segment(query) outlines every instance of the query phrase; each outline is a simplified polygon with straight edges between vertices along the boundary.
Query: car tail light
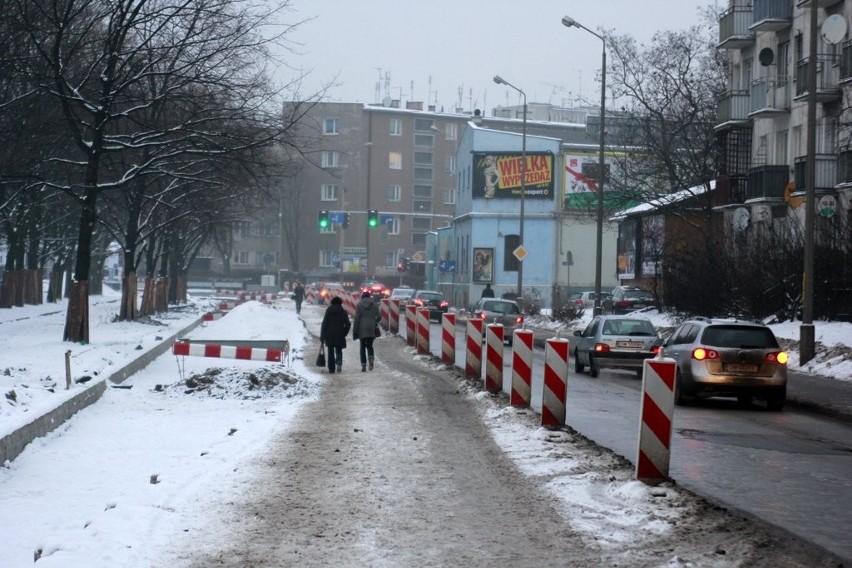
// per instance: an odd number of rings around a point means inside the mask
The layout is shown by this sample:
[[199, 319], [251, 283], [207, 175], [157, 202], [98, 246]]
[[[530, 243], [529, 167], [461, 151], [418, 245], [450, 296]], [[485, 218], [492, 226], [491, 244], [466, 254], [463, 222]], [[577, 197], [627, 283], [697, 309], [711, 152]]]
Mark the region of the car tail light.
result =
[[714, 350], [699, 347], [694, 349], [692, 353], [692, 358], [700, 361], [705, 359], [714, 360], [718, 360], [720, 357], [718, 352]]
[[449, 304], [450, 303], [446, 300], [442, 301], [441, 301], [439, 305], [440, 308], [448, 308]]
[[519, 315], [515, 320], [515, 324], [518, 325], [519, 325], [523, 324], [524, 320], [524, 316], [523, 315]]
[[415, 299], [414, 302], [415, 305], [419, 307], [422, 307], [423, 305], [423, 300], [421, 299]]
[[481, 312], [478, 314], [480, 319], [485, 320], [486, 320], [487, 317], [485, 313], [483, 312]]
[[597, 352], [608, 352], [610, 349], [609, 345], [602, 343], [596, 343], [594, 347], [594, 351]]
[[788, 361], [788, 355], [785, 351], [776, 352], [768, 353], [763, 357], [766, 362], [775, 363], [786, 365]]
[[651, 352], [655, 354], [659, 354], [660, 353], [662, 349], [661, 346], [657, 345], [653, 345], [651, 349]]
[[622, 300], [614, 303], [618, 307], [629, 307], [631, 306], [631, 302], [627, 300]]

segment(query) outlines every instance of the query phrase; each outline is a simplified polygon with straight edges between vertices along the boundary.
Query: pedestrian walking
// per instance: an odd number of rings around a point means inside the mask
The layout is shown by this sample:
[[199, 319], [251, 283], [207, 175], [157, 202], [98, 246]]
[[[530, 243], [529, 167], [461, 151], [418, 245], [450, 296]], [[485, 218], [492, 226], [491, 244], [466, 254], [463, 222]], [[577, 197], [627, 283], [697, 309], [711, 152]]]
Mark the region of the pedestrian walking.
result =
[[304, 299], [305, 294], [305, 290], [301, 283], [302, 282], [297, 282], [293, 290], [293, 293], [296, 305], [296, 313], [300, 315], [302, 303]]
[[481, 294], [481, 298], [491, 298], [495, 297], [494, 291], [491, 287], [490, 283], [487, 283]]
[[362, 373], [366, 371], [368, 364], [371, 371], [374, 367], [374, 340], [378, 335], [378, 323], [380, 319], [379, 307], [370, 293], [366, 291], [362, 293], [361, 298], [356, 308], [353, 326], [353, 338], [360, 341], [359, 352]]
[[320, 335], [320, 340], [327, 348], [327, 362], [329, 373], [341, 372], [343, 355], [342, 351], [346, 346], [346, 337], [351, 327], [349, 317], [342, 305], [342, 300], [338, 297], [334, 297], [326, 310], [321, 324]]

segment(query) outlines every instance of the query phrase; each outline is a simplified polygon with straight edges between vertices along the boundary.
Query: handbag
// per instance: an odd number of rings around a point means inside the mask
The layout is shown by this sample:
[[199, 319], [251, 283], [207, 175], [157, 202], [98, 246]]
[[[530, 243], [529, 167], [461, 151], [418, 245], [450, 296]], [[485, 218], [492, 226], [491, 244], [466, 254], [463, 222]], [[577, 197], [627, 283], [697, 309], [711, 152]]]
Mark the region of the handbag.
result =
[[381, 329], [378, 323], [375, 325], [374, 334], [374, 335], [376, 338], [381, 337]]
[[316, 366], [321, 367], [326, 367], [326, 359], [325, 355], [324, 344], [321, 344], [319, 352], [316, 359]]

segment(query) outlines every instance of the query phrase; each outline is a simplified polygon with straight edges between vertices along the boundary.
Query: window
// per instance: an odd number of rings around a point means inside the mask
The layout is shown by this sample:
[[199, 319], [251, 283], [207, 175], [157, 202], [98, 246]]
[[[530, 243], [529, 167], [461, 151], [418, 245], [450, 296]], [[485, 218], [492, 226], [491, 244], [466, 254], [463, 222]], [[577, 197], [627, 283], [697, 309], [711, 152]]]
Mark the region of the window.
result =
[[789, 41], [778, 43], [777, 64], [777, 77], [778, 85], [784, 85], [788, 83], [790, 79], [789, 62], [789, 50], [790, 46]]
[[389, 134], [393, 136], [402, 136], [402, 122], [400, 119], [392, 118], [389, 121]]
[[431, 181], [433, 178], [433, 169], [429, 167], [414, 167], [414, 179], [417, 181]]
[[514, 255], [513, 252], [520, 244], [520, 239], [519, 235], [506, 235], [504, 238], [503, 271], [518, 271], [520, 263]]
[[393, 202], [400, 202], [402, 199], [402, 187], [399, 185], [390, 185], [388, 188], [388, 201]]
[[454, 155], [448, 155], [444, 157], [444, 172], [451, 173], [455, 172], [456, 166], [456, 160]]
[[323, 128], [323, 133], [327, 135], [332, 134], [339, 134], [339, 119], [335, 118], [325, 118]]
[[321, 163], [323, 168], [334, 168], [339, 167], [339, 152], [335, 151], [322, 151], [322, 161]]
[[434, 136], [431, 134], [415, 134], [414, 139], [414, 147], [430, 148], [434, 148]]
[[434, 120], [430, 119], [421, 118], [417, 118], [415, 121], [414, 127], [416, 131], [432, 131], [434, 126]]
[[332, 258], [334, 253], [337, 251], [327, 250], [320, 250], [320, 266], [328, 267], [333, 266]]
[[333, 184], [323, 184], [321, 187], [321, 201], [338, 201], [338, 186]]
[[413, 197], [416, 199], [427, 199], [431, 200], [433, 196], [433, 186], [429, 185], [415, 184], [413, 187]]
[[400, 234], [400, 230], [401, 224], [400, 219], [396, 216], [394, 216], [389, 223], [385, 223], [386, 228], [387, 226], [388, 231], [387, 231], [389, 235], [396, 235]]
[[411, 244], [416, 247], [421, 247], [425, 246], [426, 242], [426, 233], [412, 233]]
[[432, 166], [434, 161], [434, 156], [432, 152], [414, 152], [414, 165], [421, 165]]
[[416, 213], [432, 213], [432, 201], [413, 201], [412, 211]]
[[402, 170], [402, 154], [399, 152], [389, 152], [389, 168], [395, 170]]
[[457, 124], [451, 123], [447, 123], [449, 124], [445, 124], [444, 130], [445, 134], [445, 140], [456, 140], [458, 131]]
[[397, 255], [395, 251], [391, 252], [386, 252], [386, 261], [385, 266], [391, 268], [395, 268], [397, 264]]
[[456, 199], [456, 193], [454, 189], [443, 189], [443, 204], [448, 205], [454, 205], [456, 202], [455, 197]]
[[788, 130], [781, 130], [776, 134], [775, 151], [775, 157], [774, 164], [784, 164], [788, 163]]
[[249, 237], [251, 229], [251, 221], [242, 221], [237, 223], [236, 227], [236, 231], [240, 237]]
[[432, 229], [431, 222], [431, 217], [414, 217], [412, 220], [412, 231], [429, 231]]
[[236, 251], [233, 257], [234, 264], [245, 265], [249, 264], [249, 251]]

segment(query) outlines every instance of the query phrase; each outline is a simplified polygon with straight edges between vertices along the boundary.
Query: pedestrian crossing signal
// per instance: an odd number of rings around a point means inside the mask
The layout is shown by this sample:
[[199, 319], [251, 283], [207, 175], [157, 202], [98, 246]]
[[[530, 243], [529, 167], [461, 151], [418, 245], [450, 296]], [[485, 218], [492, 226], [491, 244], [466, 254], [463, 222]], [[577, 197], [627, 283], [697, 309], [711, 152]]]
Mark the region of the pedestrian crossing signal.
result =
[[378, 227], [379, 223], [379, 215], [378, 211], [374, 209], [369, 209], [367, 215], [367, 226], [370, 228], [374, 228]]
[[327, 210], [320, 210], [318, 216], [318, 227], [322, 230], [328, 229], [330, 225], [329, 214]]

